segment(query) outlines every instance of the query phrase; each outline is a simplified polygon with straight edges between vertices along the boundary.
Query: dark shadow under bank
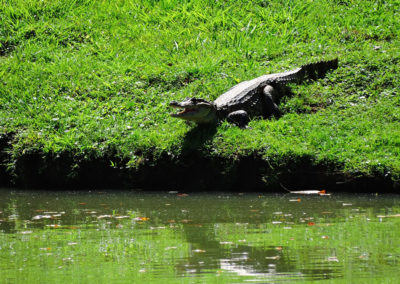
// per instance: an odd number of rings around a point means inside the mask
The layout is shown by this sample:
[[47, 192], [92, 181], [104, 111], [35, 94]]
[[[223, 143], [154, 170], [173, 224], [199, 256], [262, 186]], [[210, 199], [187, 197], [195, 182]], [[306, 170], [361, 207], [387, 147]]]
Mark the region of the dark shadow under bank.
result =
[[320, 190], [324, 189], [331, 192], [338, 191], [343, 191], [355, 193], [378, 192], [388, 192], [395, 193], [400, 191], [399, 185], [391, 180], [381, 177], [370, 177], [361, 175], [357, 177], [346, 175], [340, 172], [331, 172], [328, 166], [314, 166], [307, 157], [287, 167], [271, 169], [267, 162], [256, 156], [244, 157], [239, 160], [231, 161], [224, 159], [204, 157], [200, 152], [193, 152], [174, 160], [164, 156], [154, 164], [144, 165], [138, 169], [120, 168], [110, 167], [110, 159], [104, 158], [89, 160], [83, 162], [71, 173], [72, 158], [67, 155], [63, 155], [55, 157], [44, 157], [38, 153], [28, 154], [18, 161], [13, 178], [7, 174], [4, 167], [0, 168], [0, 185], [24, 188], [70, 189], [91, 189], [120, 188], [149, 190], [175, 190], [187, 192], [194, 191], [282, 192], [284, 191], [283, 186], [291, 190]]
[[[162, 156], [153, 161], [149, 160], [138, 168], [131, 168], [112, 166], [110, 161], [115, 159], [115, 153], [111, 150], [105, 155], [101, 157], [96, 156], [79, 159], [71, 153], [67, 152], [55, 155], [51, 155], [38, 152], [27, 152], [16, 161], [12, 176], [6, 169], [5, 165], [10, 159], [7, 149], [10, 147], [13, 135], [0, 135], [0, 186], [6, 187], [33, 188], [60, 190], [119, 188], [149, 190], [208, 191], [267, 192], [284, 192], [284, 187], [293, 190], [311, 190], [343, 191], [355, 193], [380, 192], [400, 193], [400, 184], [378, 174], [374, 176], [366, 176], [359, 173], [345, 174], [339, 171], [333, 171], [335, 165], [314, 165], [311, 157], [303, 157], [292, 160], [288, 159], [279, 166], [271, 166], [269, 162], [256, 155], [248, 156], [235, 160], [206, 155], [200, 149], [202, 144], [215, 134], [214, 130], [204, 131], [192, 130], [186, 135], [182, 153], [180, 157]], [[118, 165], [126, 165], [126, 161], [120, 161]]]
[[11, 176], [7, 173], [5, 164], [8, 159], [8, 155], [6, 151], [12, 138], [13, 134], [7, 134], [9, 135], [4, 134], [0, 135], [0, 186], [10, 186], [12, 185], [11, 180]]

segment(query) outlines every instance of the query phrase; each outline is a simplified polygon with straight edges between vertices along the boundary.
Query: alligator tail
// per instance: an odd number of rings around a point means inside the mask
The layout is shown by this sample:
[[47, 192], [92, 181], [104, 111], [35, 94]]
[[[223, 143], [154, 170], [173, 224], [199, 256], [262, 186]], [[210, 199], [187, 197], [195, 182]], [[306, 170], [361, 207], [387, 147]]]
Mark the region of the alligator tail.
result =
[[272, 80], [275, 81], [273, 82], [282, 84], [296, 82], [300, 82], [306, 78], [310, 79], [314, 79], [323, 78], [328, 71], [331, 70], [337, 69], [338, 65], [338, 58], [326, 61], [321, 61], [304, 65], [294, 70], [278, 74], [280, 75]]
[[333, 70], [338, 68], [338, 58], [336, 58], [331, 60], [325, 61], [321, 61], [313, 63], [307, 64], [300, 67], [301, 71], [299, 72], [304, 78], [315, 79], [323, 78], [325, 75], [329, 70]]

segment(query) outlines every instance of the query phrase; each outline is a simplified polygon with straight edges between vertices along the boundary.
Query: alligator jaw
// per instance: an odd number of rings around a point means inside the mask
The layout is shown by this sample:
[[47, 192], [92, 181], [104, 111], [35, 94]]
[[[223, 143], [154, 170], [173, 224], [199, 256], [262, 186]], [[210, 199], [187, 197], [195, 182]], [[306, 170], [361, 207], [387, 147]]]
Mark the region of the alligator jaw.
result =
[[183, 107], [183, 110], [177, 113], [171, 113], [170, 115], [173, 117], [180, 117], [186, 114], [195, 112], [196, 110], [193, 108], [187, 108]]
[[171, 113], [170, 115], [173, 117], [178, 117], [178, 118], [187, 114], [189, 114], [197, 111], [196, 110], [196, 109], [192, 107], [189, 107], [177, 102], [174, 101], [169, 104], [169, 105], [174, 108], [183, 109], [180, 112], [176, 113]]
[[200, 124], [210, 123], [216, 119], [216, 110], [213, 104], [203, 99], [192, 98], [188, 98], [180, 102], [174, 101], [170, 103], [170, 107], [177, 108], [181, 109], [181, 112], [169, 114], [173, 117], [178, 118], [185, 120], [190, 121]]

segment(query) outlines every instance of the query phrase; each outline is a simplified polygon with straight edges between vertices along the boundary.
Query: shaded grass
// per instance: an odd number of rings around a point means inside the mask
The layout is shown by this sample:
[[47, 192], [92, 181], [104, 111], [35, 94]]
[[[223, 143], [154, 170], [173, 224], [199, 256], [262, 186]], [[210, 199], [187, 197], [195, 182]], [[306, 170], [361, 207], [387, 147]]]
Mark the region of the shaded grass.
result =
[[[398, 85], [399, 77], [398, 1], [339, 1], [334, 4], [330, 2], [291, 1], [287, 3], [260, 1], [245, 2], [213, 1], [148, 1], [144, 3], [132, 1], [44, 1], [14, 0], [0, 3], [0, 134], [15, 133], [14, 137], [7, 150], [9, 154], [6, 162], [12, 174], [19, 159], [30, 153], [40, 153], [43, 157], [71, 153], [77, 166], [83, 160], [98, 158], [110, 159], [110, 166], [136, 169], [150, 161], [155, 164], [160, 157], [179, 157], [185, 152], [200, 151], [207, 156], [233, 160], [255, 154], [260, 155], [272, 165], [284, 165], [302, 157], [310, 157], [315, 164], [334, 164], [336, 169], [349, 173], [385, 177], [399, 182], [400, 177], [399, 146], [400, 142]], [[309, 62], [337, 56], [341, 59], [339, 69], [322, 80], [293, 86], [294, 96], [283, 100], [281, 107], [285, 114], [279, 121], [253, 120], [249, 130], [241, 130], [224, 123], [211, 138], [201, 143], [184, 139], [191, 127], [168, 116], [168, 103], [191, 95], [212, 100], [238, 82], [268, 73], [290, 69]]]

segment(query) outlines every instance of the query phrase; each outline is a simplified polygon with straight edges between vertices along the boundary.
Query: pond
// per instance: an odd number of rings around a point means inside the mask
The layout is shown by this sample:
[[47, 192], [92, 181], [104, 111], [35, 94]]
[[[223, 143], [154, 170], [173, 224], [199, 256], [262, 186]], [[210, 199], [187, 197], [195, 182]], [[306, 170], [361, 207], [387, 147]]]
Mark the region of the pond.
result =
[[174, 192], [151, 193], [110, 191], [70, 192], [27, 191], [3, 189], [0, 193], [0, 267], [1, 283], [217, 283], [259, 283], [327, 281], [331, 283], [374, 283], [397, 283], [400, 273], [400, 197], [392, 195], [346, 195], [340, 194], [322, 195], [281, 194], [201, 193], [189, 194]]

